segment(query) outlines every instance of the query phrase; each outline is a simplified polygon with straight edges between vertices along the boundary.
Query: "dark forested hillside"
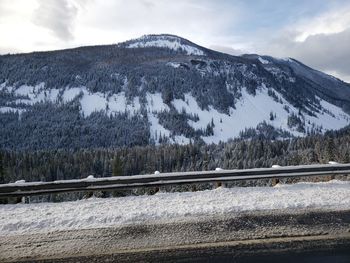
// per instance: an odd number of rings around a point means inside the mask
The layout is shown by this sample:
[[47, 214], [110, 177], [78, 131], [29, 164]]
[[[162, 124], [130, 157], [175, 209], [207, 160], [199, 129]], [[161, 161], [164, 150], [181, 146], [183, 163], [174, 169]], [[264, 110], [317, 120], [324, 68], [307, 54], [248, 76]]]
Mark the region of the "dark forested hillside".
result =
[[263, 133], [272, 139], [323, 133], [328, 130], [342, 128], [350, 123], [350, 85], [340, 80], [310, 68], [293, 59], [279, 59], [266, 56], [253, 55], [233, 56], [204, 48], [180, 37], [169, 35], [150, 35], [115, 45], [83, 47], [65, 50], [0, 56], [0, 144], [2, 149], [13, 150], [50, 150], [55, 149], [106, 148], [153, 145], [168, 143], [187, 144], [194, 141], [209, 144], [240, 137], [251, 138]]
[[22, 179], [29, 181], [48, 181], [86, 177], [91, 174], [98, 177], [152, 173], [157, 170], [162, 172], [208, 170], [212, 170], [218, 167], [226, 169], [237, 169], [259, 167], [270, 167], [274, 164], [285, 165], [291, 165], [321, 163], [326, 163], [331, 160], [346, 163], [350, 163], [350, 127], [337, 132], [329, 132], [325, 135], [317, 135], [289, 140], [272, 141], [263, 139], [245, 140], [236, 140], [225, 143], [207, 145], [203, 144], [149, 146], [115, 149], [56, 150], [27, 152], [0, 151], [0, 182], [12, 182]]

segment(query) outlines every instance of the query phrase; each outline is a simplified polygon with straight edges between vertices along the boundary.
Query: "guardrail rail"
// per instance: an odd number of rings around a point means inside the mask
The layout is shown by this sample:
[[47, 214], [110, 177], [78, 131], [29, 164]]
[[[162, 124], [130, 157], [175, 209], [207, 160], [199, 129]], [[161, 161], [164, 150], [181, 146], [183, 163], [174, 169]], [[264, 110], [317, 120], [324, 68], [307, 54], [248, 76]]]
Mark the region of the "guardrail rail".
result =
[[319, 176], [324, 176], [350, 174], [350, 164], [327, 164], [325, 165], [315, 165], [283, 166], [285, 167], [274, 166], [271, 168], [259, 168], [239, 170], [229, 170], [217, 169], [213, 171], [186, 172], [164, 173], [159, 173], [144, 175], [123, 176], [113, 177], [96, 178], [89, 176], [88, 178], [73, 180], [64, 180], [48, 182], [25, 182], [19, 181], [15, 183], [0, 184], [0, 198], [29, 196], [67, 192], [112, 190], [136, 188], [141, 187], [158, 187], [168, 185], [175, 185], [201, 183], [209, 183], [261, 179], [274, 179], [298, 177]]

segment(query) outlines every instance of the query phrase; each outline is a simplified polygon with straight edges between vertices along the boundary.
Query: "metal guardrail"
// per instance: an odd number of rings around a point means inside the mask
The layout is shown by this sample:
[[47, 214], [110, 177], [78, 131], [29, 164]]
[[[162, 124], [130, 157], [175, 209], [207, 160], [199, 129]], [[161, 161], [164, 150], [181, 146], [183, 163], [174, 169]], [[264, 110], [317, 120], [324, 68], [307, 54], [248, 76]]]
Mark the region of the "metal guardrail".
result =
[[175, 185], [201, 183], [209, 183], [248, 180], [265, 179], [317, 176], [325, 176], [346, 174], [350, 174], [350, 164], [339, 164], [332, 162], [331, 164], [321, 165], [312, 165], [290, 166], [281, 167], [277, 166], [270, 168], [260, 168], [240, 170], [226, 170], [218, 169], [214, 171], [163, 173], [158, 173], [147, 175], [121, 176], [117, 177], [94, 178], [89, 177], [84, 179], [74, 180], [67, 180], [48, 182], [20, 182], [5, 184], [0, 184], [0, 198], [17, 197], [69, 192], [114, 190], [135, 188], [142, 187], [157, 187], [169, 185]]

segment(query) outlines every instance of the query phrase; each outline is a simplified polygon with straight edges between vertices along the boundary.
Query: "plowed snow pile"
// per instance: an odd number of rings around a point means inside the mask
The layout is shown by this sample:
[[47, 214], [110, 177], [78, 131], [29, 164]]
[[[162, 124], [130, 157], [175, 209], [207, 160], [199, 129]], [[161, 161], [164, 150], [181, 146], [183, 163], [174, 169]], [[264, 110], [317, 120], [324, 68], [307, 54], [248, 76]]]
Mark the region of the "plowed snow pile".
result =
[[94, 198], [72, 202], [5, 205], [0, 205], [0, 236], [9, 235], [29, 234], [41, 232], [90, 228], [96, 228], [128, 225], [126, 224], [164, 222], [168, 221], [192, 219], [201, 216], [214, 216], [229, 213], [233, 214], [245, 211], [256, 211], [280, 209], [303, 209], [307, 208], [326, 209], [350, 209], [350, 182], [333, 180], [329, 182], [315, 183], [299, 183], [291, 185], [278, 185], [274, 187], [250, 187], [220, 188], [213, 190], [179, 193], [160, 193], [150, 196], [132, 196], [128, 197], [100, 199]]

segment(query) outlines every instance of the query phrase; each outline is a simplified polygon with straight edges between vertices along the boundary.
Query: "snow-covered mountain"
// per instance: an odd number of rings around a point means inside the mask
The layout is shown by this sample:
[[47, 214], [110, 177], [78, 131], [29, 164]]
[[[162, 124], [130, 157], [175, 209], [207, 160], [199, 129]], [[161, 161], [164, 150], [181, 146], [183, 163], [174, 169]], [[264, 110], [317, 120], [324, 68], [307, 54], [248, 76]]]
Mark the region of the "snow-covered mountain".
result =
[[318, 133], [331, 129], [338, 129], [350, 124], [350, 84], [308, 67], [300, 62], [290, 58], [284, 59], [255, 55], [232, 56], [201, 47], [185, 39], [171, 35], [148, 35], [140, 38], [115, 45], [85, 47], [58, 51], [0, 56], [0, 114], [2, 129], [0, 141], [4, 148], [21, 149], [30, 149], [92, 147], [107, 147], [169, 143], [188, 143], [192, 140], [199, 140], [208, 143], [216, 143], [238, 137], [248, 138], [262, 136], [272, 139]]

